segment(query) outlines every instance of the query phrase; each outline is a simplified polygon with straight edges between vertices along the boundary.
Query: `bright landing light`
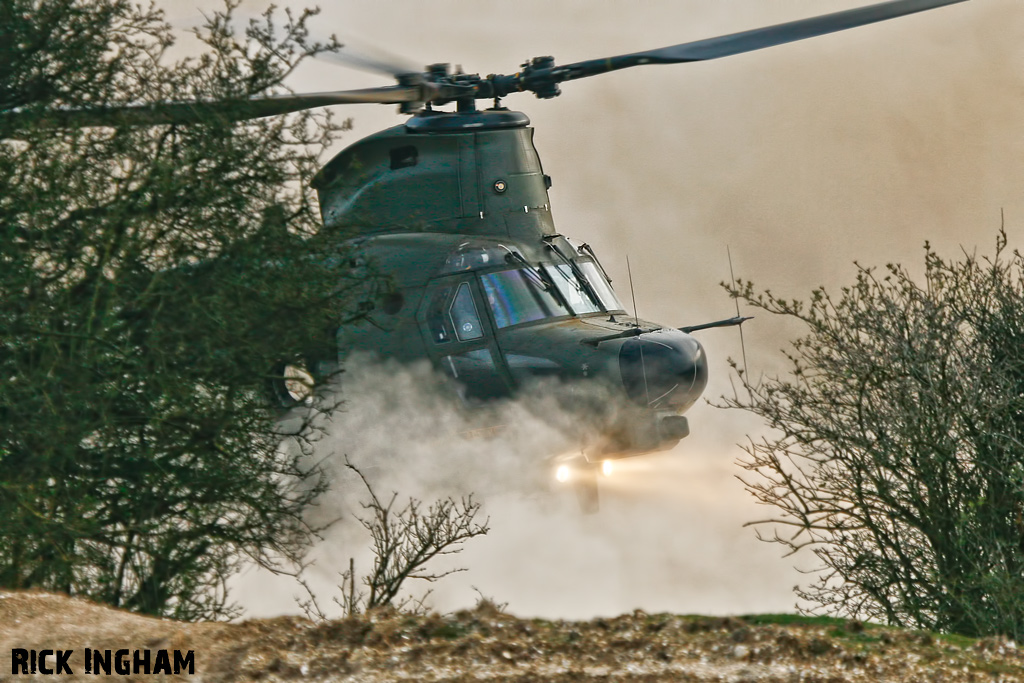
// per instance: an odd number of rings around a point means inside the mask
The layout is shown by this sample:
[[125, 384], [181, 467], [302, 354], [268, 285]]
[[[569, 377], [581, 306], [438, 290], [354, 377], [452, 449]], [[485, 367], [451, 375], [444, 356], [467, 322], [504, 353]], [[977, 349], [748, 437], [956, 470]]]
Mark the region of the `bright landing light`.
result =
[[601, 466], [601, 470], [604, 476], [610, 476], [613, 471], [613, 464], [611, 460], [604, 460]]
[[569, 466], [563, 464], [558, 467], [556, 471], [556, 479], [560, 482], [564, 483], [569, 479], [570, 471]]

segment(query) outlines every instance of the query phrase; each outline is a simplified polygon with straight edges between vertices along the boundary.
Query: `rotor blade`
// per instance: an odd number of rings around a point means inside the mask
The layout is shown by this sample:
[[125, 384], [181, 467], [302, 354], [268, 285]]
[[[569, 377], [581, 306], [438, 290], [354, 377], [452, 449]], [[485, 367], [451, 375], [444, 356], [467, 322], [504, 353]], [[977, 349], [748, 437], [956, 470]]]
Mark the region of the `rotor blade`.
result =
[[318, 93], [274, 95], [234, 100], [202, 100], [130, 105], [114, 107], [48, 109], [41, 111], [12, 111], [0, 113], [0, 123], [45, 128], [140, 125], [183, 124], [198, 123], [215, 118], [238, 121], [290, 113], [323, 106], [365, 103], [397, 103], [422, 101], [430, 96], [421, 85], [398, 85], [366, 89]]
[[652, 64], [667, 64], [708, 60], [743, 53], [861, 26], [964, 1], [960, 0], [892, 0], [892, 1], [707, 39], [636, 53], [554, 67], [550, 71], [557, 81], [571, 80], [639, 65]]
[[425, 68], [416, 65], [409, 60], [390, 53], [383, 49], [368, 45], [349, 37], [343, 37], [340, 41], [340, 47], [335, 50], [321, 52], [316, 54], [315, 58], [324, 61], [330, 62], [371, 72], [395, 77], [422, 73]]
[[[305, 29], [308, 43], [324, 46], [336, 45], [337, 49], [331, 50], [325, 49], [312, 55], [316, 59], [370, 72], [394, 77], [422, 73], [424, 69], [410, 60], [350, 36], [331, 34], [317, 26], [307, 25]], [[270, 24], [272, 17], [265, 14], [236, 10], [231, 13], [230, 27], [239, 34], [243, 34], [252, 29], [266, 30]], [[195, 34], [203, 30], [203, 25], [210, 21], [210, 17], [200, 11], [170, 22], [176, 28], [184, 32]], [[314, 18], [310, 23], [316, 23]]]
[[[425, 70], [422, 65], [417, 65], [410, 60], [348, 35], [329, 34], [325, 31], [318, 30], [319, 26], [307, 26], [307, 41], [324, 46], [337, 45], [336, 49], [317, 52], [312, 56], [316, 59], [379, 74], [395, 77], [421, 73]], [[263, 27], [269, 20], [268, 16], [236, 11], [233, 15], [240, 31], [244, 31], [250, 26]]]

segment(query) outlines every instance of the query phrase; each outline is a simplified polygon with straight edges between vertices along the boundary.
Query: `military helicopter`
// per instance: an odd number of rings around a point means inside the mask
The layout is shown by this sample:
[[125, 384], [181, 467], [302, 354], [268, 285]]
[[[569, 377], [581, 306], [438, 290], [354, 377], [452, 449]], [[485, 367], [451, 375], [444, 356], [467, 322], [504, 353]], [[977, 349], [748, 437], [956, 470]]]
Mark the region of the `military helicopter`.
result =
[[[528, 91], [545, 100], [559, 95], [561, 83], [635, 66], [691, 62], [720, 58], [857, 27], [964, 1], [960, 0], [892, 0], [884, 3], [658, 49], [561, 65], [548, 55], [528, 60], [512, 75], [454, 73], [447, 64], [433, 64], [421, 72], [394, 69], [397, 85], [345, 91], [265, 96], [245, 100], [164, 102], [108, 108], [51, 110], [32, 122], [39, 126], [98, 126], [184, 124], [215, 116], [238, 121], [325, 106], [367, 103], [397, 104], [408, 120], [352, 144], [323, 167], [314, 180], [324, 226], [347, 234], [363, 260], [393, 279], [394, 290], [378, 303], [369, 321], [337, 330], [337, 357], [308, 359], [307, 365], [282, 364], [272, 384], [273, 397], [285, 409], [310, 401], [315, 380], [355, 351], [367, 351], [402, 362], [429, 361], [456, 384], [466, 403], [505, 398], [544, 378], [577, 385], [599, 382], [629, 405], [577, 459], [557, 464], [557, 478], [577, 480], [591, 508], [596, 502], [596, 471], [614, 459], [670, 448], [690, 433], [685, 411], [699, 399], [709, 380], [705, 349], [692, 333], [703, 329], [741, 325], [741, 316], [685, 327], [666, 326], [629, 316], [592, 248], [557, 233], [547, 192], [551, 185], [535, 148], [529, 118], [500, 104], [509, 95]], [[477, 100], [491, 100], [490, 108], [478, 109]]]

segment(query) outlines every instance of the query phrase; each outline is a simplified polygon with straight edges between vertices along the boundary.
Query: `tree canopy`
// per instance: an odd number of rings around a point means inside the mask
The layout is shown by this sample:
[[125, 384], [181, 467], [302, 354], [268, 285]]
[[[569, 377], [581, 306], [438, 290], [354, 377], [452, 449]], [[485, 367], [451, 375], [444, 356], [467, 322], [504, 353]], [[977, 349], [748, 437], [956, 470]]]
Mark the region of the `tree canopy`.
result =
[[188, 126], [56, 129], [30, 125], [49, 108], [197, 98], [232, 98], [282, 91], [284, 80], [301, 61], [327, 47], [310, 41], [306, 27], [311, 13], [260, 18], [243, 31], [232, 28], [230, 3], [196, 32], [205, 49], [198, 57], [169, 59], [172, 34], [159, 12], [121, 0], [8, 0], [0, 5], [0, 112], [18, 110], [20, 116], [0, 120], [0, 463], [0, 587], [56, 589], [143, 612], [185, 618], [220, 617], [232, 614], [224, 583], [243, 556], [281, 568], [300, 557], [311, 536], [301, 513], [325, 484], [321, 472], [304, 462], [302, 449], [284, 448], [276, 416], [268, 407], [266, 385], [279, 363], [307, 357], [330, 359], [336, 326], [362, 314], [374, 283], [354, 274], [340, 236], [321, 236], [316, 204], [308, 185], [325, 151], [345, 127], [320, 112], [235, 123], [215, 118]]

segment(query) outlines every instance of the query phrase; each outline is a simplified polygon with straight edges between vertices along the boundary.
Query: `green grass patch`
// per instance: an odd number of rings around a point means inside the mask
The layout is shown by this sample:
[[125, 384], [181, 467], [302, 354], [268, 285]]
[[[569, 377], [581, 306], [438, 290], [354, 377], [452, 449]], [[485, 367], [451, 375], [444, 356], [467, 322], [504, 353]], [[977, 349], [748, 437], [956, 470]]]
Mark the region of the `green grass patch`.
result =
[[[739, 616], [741, 620], [752, 625], [813, 626], [830, 628], [827, 633], [830, 637], [860, 644], [871, 644], [886, 641], [881, 633], [898, 634], [919, 634], [922, 644], [927, 644], [929, 638], [935, 641], [935, 644], [948, 647], [953, 646], [965, 651], [977, 644], [978, 638], [949, 633], [918, 631], [869, 622], [856, 622], [852, 620], [825, 616], [811, 616], [778, 613], [780, 614], [755, 614]], [[892, 639], [898, 637], [891, 634]]]
[[737, 617], [750, 625], [781, 625], [786, 626], [795, 625], [843, 627], [847, 624], [848, 620], [833, 617], [821, 616], [809, 616], [793, 614], [753, 614]]
[[451, 640], [463, 637], [469, 633], [470, 629], [464, 625], [457, 622], [449, 622], [438, 626], [430, 631], [429, 636], [434, 637]]
[[954, 646], [964, 649], [973, 647], [977, 643], [978, 638], [949, 633], [935, 633], [934, 637], [945, 644]]

